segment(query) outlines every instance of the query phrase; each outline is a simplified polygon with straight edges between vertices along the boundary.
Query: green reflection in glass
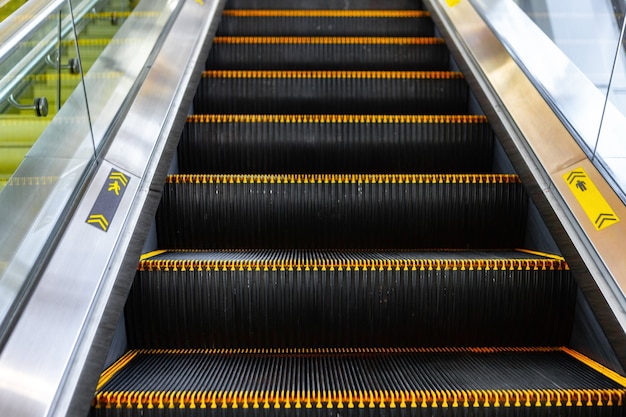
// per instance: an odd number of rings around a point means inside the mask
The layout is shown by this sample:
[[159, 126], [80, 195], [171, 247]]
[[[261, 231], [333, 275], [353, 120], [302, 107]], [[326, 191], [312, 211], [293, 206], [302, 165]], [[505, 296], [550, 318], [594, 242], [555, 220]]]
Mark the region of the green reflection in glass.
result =
[[26, 0], [0, 0], [0, 22], [4, 20], [20, 7], [28, 1]]
[[[32, 146], [80, 83], [80, 68], [86, 74], [132, 11], [132, 3], [127, 0], [101, 1], [77, 23], [78, 40], [74, 39], [73, 32], [66, 29], [69, 12], [67, 6], [55, 16], [50, 16], [47, 23], [32, 39], [24, 40], [15, 54], [0, 64], [0, 77], [12, 76], [11, 71], [21, 59], [34, 54], [37, 48], [42, 48], [42, 43], [47, 43], [46, 47], [47, 51], [30, 72], [21, 75], [21, 80], [13, 95], [17, 103], [23, 105], [32, 105], [37, 98], [46, 100], [48, 104], [48, 116], [38, 117], [32, 109], [17, 108], [6, 101], [0, 103], [0, 191], [4, 187]], [[0, 9], [0, 13], [4, 13], [5, 9], [14, 11], [26, 1], [9, 1]], [[78, 51], [80, 51], [81, 65], [78, 64]]]

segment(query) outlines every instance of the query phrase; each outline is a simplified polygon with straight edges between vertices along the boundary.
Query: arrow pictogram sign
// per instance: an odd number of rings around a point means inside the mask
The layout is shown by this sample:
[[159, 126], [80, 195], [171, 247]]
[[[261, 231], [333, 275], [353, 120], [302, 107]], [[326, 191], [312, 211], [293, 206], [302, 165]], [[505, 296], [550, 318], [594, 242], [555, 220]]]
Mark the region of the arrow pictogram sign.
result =
[[567, 173], [563, 176], [568, 186], [594, 226], [598, 231], [602, 230], [620, 221], [618, 217], [583, 168], [578, 168]]
[[107, 232], [110, 224], [113, 220], [121, 200], [130, 181], [127, 175], [120, 171], [112, 169], [102, 187], [100, 192], [87, 218], [86, 223]]

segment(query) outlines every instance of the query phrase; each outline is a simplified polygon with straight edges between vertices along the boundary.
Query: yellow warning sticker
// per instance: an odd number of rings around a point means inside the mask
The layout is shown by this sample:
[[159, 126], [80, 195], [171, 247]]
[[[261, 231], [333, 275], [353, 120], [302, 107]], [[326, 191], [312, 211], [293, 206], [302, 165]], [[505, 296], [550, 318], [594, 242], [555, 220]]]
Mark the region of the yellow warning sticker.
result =
[[461, 0], [446, 0], [446, 2], [449, 7], [453, 7], [459, 4]]
[[599, 231], [619, 222], [619, 219], [611, 207], [589, 177], [582, 167], [564, 174], [563, 177], [567, 183], [570, 189], [597, 230]]

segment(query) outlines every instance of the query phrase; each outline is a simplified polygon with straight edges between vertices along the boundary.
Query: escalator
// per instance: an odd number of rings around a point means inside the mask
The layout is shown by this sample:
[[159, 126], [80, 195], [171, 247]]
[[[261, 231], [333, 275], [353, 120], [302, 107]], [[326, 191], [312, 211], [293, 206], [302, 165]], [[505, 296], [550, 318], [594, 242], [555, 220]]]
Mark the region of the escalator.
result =
[[345, 10], [336, 10], [337, 2], [314, 0], [297, 5], [285, 0], [231, 0], [226, 7], [177, 150], [176, 171], [167, 177], [156, 219], [158, 250], [143, 255], [124, 311], [128, 351], [102, 374], [92, 403], [91, 416], [186, 415], [411, 415], [624, 415], [625, 378], [569, 347], [575, 318], [577, 285], [564, 258], [527, 247], [529, 199], [519, 177], [494, 163], [497, 140], [429, 17], [417, 0], [353, 0]]

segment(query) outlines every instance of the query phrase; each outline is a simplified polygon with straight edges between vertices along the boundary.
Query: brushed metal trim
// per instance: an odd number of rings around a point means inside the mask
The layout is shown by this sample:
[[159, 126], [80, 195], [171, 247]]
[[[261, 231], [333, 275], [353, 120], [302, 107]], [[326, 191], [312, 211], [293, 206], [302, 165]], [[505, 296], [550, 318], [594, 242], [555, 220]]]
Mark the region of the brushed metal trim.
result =
[[[494, 33], [468, 1], [463, 1], [454, 7], [449, 7], [444, 0], [426, 0], [427, 5], [447, 40], [474, 91], [479, 92], [479, 99], [510, 157], [554, 235], [557, 242], [575, 274], [581, 288], [591, 305], [609, 340], [623, 368], [626, 363], [626, 257], [618, 254], [619, 242], [626, 234], [626, 208], [617, 195], [591, 162], [576, 140], [571, 134]], [[587, 217], [562, 178], [562, 174], [580, 166], [584, 168], [622, 221], [598, 232]]]
[[[58, 416], [86, 416], [95, 387], [139, 259], [139, 254], [158, 204], [162, 184], [198, 80], [201, 64], [206, 58], [223, 4], [221, 0], [199, 2], [186, 0], [170, 32], [112, 143], [103, 156], [87, 190], [78, 205], [54, 252], [0, 356], [0, 415], [17, 415], [29, 417]], [[123, 171], [129, 179], [128, 186], [106, 234], [85, 221], [112, 168]], [[172, 63], [190, 63], [177, 66]]]

